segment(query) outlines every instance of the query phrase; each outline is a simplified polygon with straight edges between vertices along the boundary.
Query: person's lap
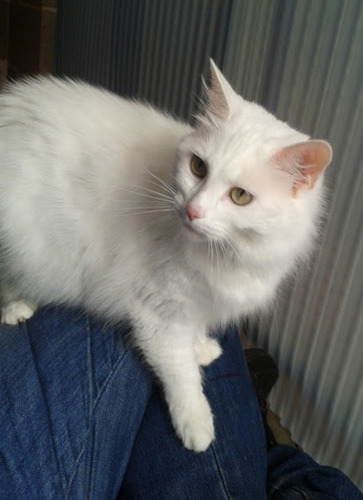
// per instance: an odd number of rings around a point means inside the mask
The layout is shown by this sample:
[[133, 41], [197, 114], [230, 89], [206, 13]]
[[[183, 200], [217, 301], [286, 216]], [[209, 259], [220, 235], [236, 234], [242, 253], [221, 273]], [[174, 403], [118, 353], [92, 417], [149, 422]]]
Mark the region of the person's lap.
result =
[[205, 389], [215, 415], [217, 440], [207, 452], [198, 454], [184, 449], [172, 429], [162, 397], [153, 390], [152, 378], [128, 344], [125, 335], [120, 334], [121, 328], [115, 329], [79, 313], [63, 309], [42, 309], [25, 324], [15, 327], [1, 325], [0, 344], [0, 419], [1, 423], [0, 458], [0, 498], [10, 498], [13, 491], [20, 498], [81, 498], [100, 499], [115, 498], [123, 478], [121, 498], [136, 498], [136, 492], [143, 498], [214, 498], [228, 498], [227, 493], [235, 498], [264, 498], [266, 453], [260, 416], [241, 351], [234, 346], [238, 341], [236, 333], [224, 336], [222, 341], [230, 356], [223, 356], [205, 370]]

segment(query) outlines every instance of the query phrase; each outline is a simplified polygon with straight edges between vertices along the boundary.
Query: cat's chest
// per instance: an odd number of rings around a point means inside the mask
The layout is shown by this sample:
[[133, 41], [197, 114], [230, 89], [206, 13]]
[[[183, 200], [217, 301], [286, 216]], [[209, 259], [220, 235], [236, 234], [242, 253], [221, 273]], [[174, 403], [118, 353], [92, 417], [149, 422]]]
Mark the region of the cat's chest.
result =
[[253, 313], [267, 305], [274, 293], [277, 283], [273, 278], [267, 275], [259, 276], [244, 269], [238, 269], [233, 272], [229, 270], [225, 272], [222, 276], [215, 278], [214, 283], [210, 282], [212, 300], [209, 304], [209, 316], [213, 322], [220, 323], [225, 323], [231, 320]]
[[274, 286], [266, 279], [262, 280], [242, 270], [233, 272], [229, 270], [224, 272], [220, 270], [217, 275], [208, 277], [195, 273], [193, 277], [189, 278], [189, 282], [184, 291], [186, 300], [190, 303], [189, 307], [192, 314], [212, 326], [220, 324], [224, 324], [230, 321], [253, 312], [262, 307], [268, 302], [273, 292]]
[[179, 248], [173, 248], [169, 252], [163, 251], [158, 256], [163, 258], [152, 258], [149, 253], [147, 280], [143, 280], [141, 289], [144, 303], [150, 303], [150, 297], [153, 297], [153, 305], [163, 316], [178, 317], [182, 320], [203, 322], [211, 325], [224, 324], [232, 320], [255, 311], [265, 305], [273, 293], [274, 285], [266, 273], [254, 273], [246, 266], [233, 267], [229, 264], [224, 267], [220, 265], [212, 266], [207, 264], [195, 253], [191, 255], [183, 251]]

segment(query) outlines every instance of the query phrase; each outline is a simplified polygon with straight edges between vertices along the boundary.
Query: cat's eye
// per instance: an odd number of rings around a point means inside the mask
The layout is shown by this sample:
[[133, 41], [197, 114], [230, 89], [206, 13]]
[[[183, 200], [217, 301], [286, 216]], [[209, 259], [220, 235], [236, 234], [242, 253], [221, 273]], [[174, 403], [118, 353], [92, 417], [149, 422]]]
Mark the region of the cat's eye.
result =
[[200, 178], [204, 178], [207, 174], [207, 167], [204, 161], [196, 155], [193, 155], [191, 159], [190, 167], [193, 174], [198, 177]]
[[236, 187], [231, 189], [230, 196], [231, 198], [234, 203], [240, 206], [246, 205], [252, 201], [253, 197], [250, 193], [245, 190], [241, 188]]

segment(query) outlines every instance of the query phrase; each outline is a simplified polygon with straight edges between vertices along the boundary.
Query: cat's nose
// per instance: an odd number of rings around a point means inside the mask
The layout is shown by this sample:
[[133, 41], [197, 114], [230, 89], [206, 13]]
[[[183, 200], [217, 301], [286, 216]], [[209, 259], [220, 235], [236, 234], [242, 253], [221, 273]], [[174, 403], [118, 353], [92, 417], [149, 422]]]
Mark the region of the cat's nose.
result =
[[195, 219], [200, 218], [202, 217], [201, 213], [196, 209], [189, 205], [187, 205], [185, 211], [188, 218], [191, 221]]

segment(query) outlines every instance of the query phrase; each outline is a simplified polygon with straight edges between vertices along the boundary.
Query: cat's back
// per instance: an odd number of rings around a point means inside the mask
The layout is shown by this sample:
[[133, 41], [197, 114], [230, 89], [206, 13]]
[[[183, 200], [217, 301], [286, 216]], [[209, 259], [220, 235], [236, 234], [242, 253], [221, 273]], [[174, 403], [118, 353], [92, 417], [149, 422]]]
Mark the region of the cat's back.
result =
[[[39, 130], [45, 125], [77, 127], [81, 124], [88, 123], [87, 118], [96, 116], [102, 107], [101, 120], [105, 112], [127, 107], [127, 101], [104, 90], [92, 86], [84, 82], [76, 81], [48, 76], [40, 76], [21, 80], [8, 84], [0, 95], [1, 123], [5, 131], [15, 125], [19, 127], [31, 124]], [[127, 111], [131, 112], [131, 106]]]
[[181, 125], [167, 115], [156, 110], [148, 105], [121, 97], [106, 90], [77, 80], [65, 79], [48, 76], [43, 76], [22, 80], [8, 85], [0, 95], [0, 111], [1, 136], [7, 135], [11, 138], [15, 130], [17, 146], [19, 145], [19, 135], [38, 134], [44, 133], [48, 139], [54, 134], [54, 138], [68, 134], [76, 139], [88, 139], [91, 144], [95, 139], [99, 143], [106, 139], [109, 145], [113, 139], [122, 144], [123, 138], [138, 137], [143, 140]]

